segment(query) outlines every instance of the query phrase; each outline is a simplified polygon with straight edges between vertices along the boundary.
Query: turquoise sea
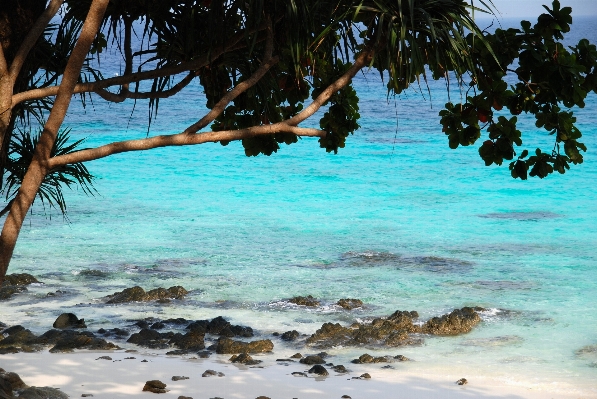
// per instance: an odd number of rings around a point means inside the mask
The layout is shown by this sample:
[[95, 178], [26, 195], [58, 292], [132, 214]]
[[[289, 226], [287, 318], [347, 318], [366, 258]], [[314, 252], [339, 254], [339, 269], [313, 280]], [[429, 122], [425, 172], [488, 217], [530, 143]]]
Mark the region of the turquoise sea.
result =
[[[361, 127], [336, 156], [325, 153], [314, 139], [304, 139], [270, 157], [246, 157], [239, 142], [225, 147], [215, 144], [123, 154], [88, 163], [89, 170], [97, 176], [95, 198], [76, 191], [67, 193], [68, 221], [55, 211], [36, 205], [23, 227], [9, 272], [29, 272], [45, 283], [0, 305], [0, 320], [8, 324], [21, 324], [38, 332], [48, 330], [57, 315], [69, 310], [84, 318], [92, 330], [146, 317], [202, 319], [223, 315], [235, 323], [250, 325], [263, 337], [293, 329], [309, 335], [328, 320], [345, 324], [402, 310], [417, 310], [423, 320], [465, 306], [483, 306], [482, 321], [469, 335], [428, 338], [423, 345], [379, 350], [380, 354], [403, 354], [417, 361], [396, 368], [454, 373], [469, 370], [510, 381], [548, 386], [573, 385], [582, 390], [597, 391], [597, 109], [597, 95], [591, 95], [584, 109], [575, 111], [588, 149], [584, 163], [564, 174], [526, 181], [511, 179], [507, 166], [486, 168], [475, 147], [450, 150], [437, 115], [447, 100], [444, 82], [432, 82], [431, 95], [413, 90], [389, 100], [379, 76], [372, 72], [356, 78], [362, 116]], [[66, 122], [73, 139], [85, 138], [87, 148], [122, 139], [146, 137], [148, 114], [146, 103], [108, 104], [96, 97], [84, 108], [75, 99]], [[204, 97], [196, 85], [172, 99], [162, 101], [148, 135], [177, 133], [204, 115]], [[169, 304], [104, 305], [99, 298], [134, 285], [150, 288], [182, 285], [191, 292], [185, 301]], [[552, 148], [553, 138], [535, 128], [533, 119], [525, 119], [523, 132], [526, 148]], [[597, 20], [577, 19], [571, 41], [586, 37], [597, 43]], [[320, 308], [307, 309], [289, 304], [287, 298], [310, 294], [322, 300]], [[333, 305], [339, 298], [361, 298], [366, 307], [348, 312]], [[364, 349], [336, 348], [329, 353], [348, 358], [364, 353]], [[292, 349], [275, 340], [276, 350]], [[450, 94], [456, 102], [460, 95], [456, 89]], [[62, 291], [51, 298], [46, 293]], [[114, 62], [114, 74], [121, 66]]]

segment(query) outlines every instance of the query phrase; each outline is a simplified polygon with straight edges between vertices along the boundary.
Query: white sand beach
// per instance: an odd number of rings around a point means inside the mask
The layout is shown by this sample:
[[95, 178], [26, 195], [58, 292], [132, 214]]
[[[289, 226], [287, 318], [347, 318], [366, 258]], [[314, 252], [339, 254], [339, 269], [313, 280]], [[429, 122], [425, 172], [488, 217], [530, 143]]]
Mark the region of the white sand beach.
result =
[[[331, 370], [329, 377], [293, 376], [291, 372], [306, 372], [310, 366], [294, 362], [275, 362], [278, 356], [268, 355], [254, 357], [264, 361], [257, 367], [249, 367], [228, 362], [229, 355], [215, 355], [208, 359], [197, 359], [174, 357], [140, 351], [135, 353], [120, 350], [112, 352], [83, 351], [69, 354], [54, 354], [45, 352], [5, 355], [0, 358], [0, 367], [19, 374], [25, 383], [32, 386], [46, 386], [58, 388], [73, 398], [91, 394], [95, 398], [125, 398], [129, 397], [148, 398], [176, 398], [183, 396], [199, 399], [217, 398], [230, 399], [253, 399], [263, 395], [272, 399], [283, 398], [340, 398], [347, 395], [353, 399], [371, 398], [380, 399], [446, 399], [467, 398], [500, 399], [582, 399], [597, 398], [597, 393], [590, 386], [582, 387], [567, 386], [563, 383], [538, 386], [521, 381], [501, 381], [469, 373], [465, 375], [416, 374], [395, 369], [382, 369], [380, 365], [345, 365], [351, 372], [339, 375]], [[141, 391], [147, 380], [159, 380], [167, 384], [168, 393], [160, 394]], [[225, 374], [221, 377], [202, 377], [203, 372], [209, 369]], [[364, 373], [369, 373], [372, 379], [353, 379]], [[469, 382], [461, 387], [455, 381], [463, 377]], [[186, 380], [172, 381], [172, 376], [186, 376]], [[98, 359], [102, 356], [109, 356], [112, 360]]]

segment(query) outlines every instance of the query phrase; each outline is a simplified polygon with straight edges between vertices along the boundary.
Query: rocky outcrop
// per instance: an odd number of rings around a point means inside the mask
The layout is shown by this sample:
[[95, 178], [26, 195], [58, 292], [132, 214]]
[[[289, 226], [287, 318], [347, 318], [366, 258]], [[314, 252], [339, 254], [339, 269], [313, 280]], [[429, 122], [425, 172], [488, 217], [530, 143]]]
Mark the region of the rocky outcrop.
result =
[[143, 391], [147, 391], [155, 393], [165, 393], [169, 391], [165, 389], [167, 385], [164, 383], [158, 380], [151, 380], [146, 382], [142, 390]]
[[166, 349], [170, 347], [169, 343], [171, 338], [175, 335], [173, 332], [161, 333], [155, 330], [145, 328], [136, 333], [132, 334], [126, 342], [131, 343], [141, 346], [154, 349]]
[[300, 296], [294, 297], [288, 300], [288, 302], [298, 305], [309, 307], [316, 307], [320, 305], [320, 302], [312, 296], [308, 295], [309, 296]]
[[305, 364], [310, 365], [321, 364], [325, 364], [326, 362], [321, 356], [317, 355], [311, 355], [301, 358], [299, 362]]
[[96, 338], [92, 332], [77, 332], [70, 330], [50, 330], [39, 337], [38, 342], [46, 344], [47, 343], [54, 343], [54, 346], [50, 349], [50, 353], [71, 352], [76, 349], [99, 350], [109, 350], [120, 349], [118, 346], [101, 338]]
[[24, 389], [28, 387], [21, 379], [18, 374], [12, 372], [8, 372], [0, 368], [0, 399], [13, 398], [13, 391]]
[[249, 354], [245, 353], [242, 353], [238, 355], [233, 355], [229, 360], [233, 363], [239, 363], [247, 365], [255, 365], [260, 363], [263, 361], [253, 359]]
[[185, 328], [192, 330], [200, 331], [204, 334], [211, 334], [229, 338], [236, 337], [240, 337], [249, 338], [254, 336], [253, 328], [249, 327], [237, 325], [233, 325], [226, 320], [221, 315], [211, 320], [199, 320], [191, 323]]
[[106, 297], [108, 304], [115, 304], [131, 302], [143, 302], [157, 300], [178, 299], [182, 299], [189, 292], [180, 286], [174, 286], [167, 289], [161, 288], [154, 289], [146, 292], [142, 287], [135, 286], [113, 294]]
[[328, 376], [329, 374], [329, 372], [323, 366], [319, 365], [316, 365], [307, 371], [309, 372], [307, 373], [316, 374], [320, 376]]
[[216, 348], [216, 353], [221, 354], [229, 354], [252, 353], [269, 352], [273, 350], [274, 345], [271, 340], [260, 340], [248, 342], [237, 341], [226, 338], [220, 338], [217, 343]]
[[184, 350], [189, 350], [195, 351], [205, 349], [204, 339], [204, 335], [197, 331], [192, 330], [183, 335], [179, 333], [173, 335], [168, 343], [174, 346], [179, 349]]
[[465, 307], [461, 309], [456, 309], [450, 313], [439, 317], [435, 317], [427, 321], [422, 327], [421, 332], [434, 335], [456, 335], [470, 332], [474, 326], [478, 324], [481, 320], [477, 312], [472, 307]]
[[19, 394], [18, 398], [21, 399], [67, 399], [70, 397], [63, 392], [55, 388], [47, 387], [29, 387], [24, 390]]
[[19, 274], [10, 274], [6, 275], [4, 281], [0, 286], [0, 300], [6, 300], [11, 298], [15, 294], [22, 292], [27, 291], [26, 286], [35, 283], [39, 283], [39, 281], [33, 276], [29, 274], [25, 273]]
[[454, 335], [468, 332], [481, 320], [474, 308], [464, 308], [455, 310], [449, 314], [433, 318], [421, 326], [413, 323], [414, 319], [418, 318], [418, 313], [414, 311], [397, 311], [386, 318], [377, 318], [368, 323], [355, 323], [347, 328], [337, 323], [326, 323], [306, 340], [307, 344], [322, 348], [337, 346], [360, 346], [364, 345], [377, 346], [387, 346], [394, 347], [421, 343], [422, 339], [419, 334], [446, 335]]
[[57, 329], [87, 328], [84, 319], [79, 319], [75, 314], [71, 313], [62, 313], [56, 320], [53, 324], [53, 327]]
[[24, 286], [29, 285], [33, 283], [40, 283], [35, 277], [30, 274], [24, 273], [19, 274], [9, 274], [5, 276], [5, 283], [8, 283], [12, 285], [20, 286]]
[[341, 307], [345, 309], [350, 310], [361, 307], [363, 306], [363, 302], [361, 300], [357, 299], [350, 298], [346, 298], [344, 299], [340, 299], [336, 304]]
[[290, 330], [292, 331], [288, 331], [284, 332], [281, 336], [281, 339], [287, 341], [294, 341], [299, 338], [300, 334], [299, 332], [295, 330]]

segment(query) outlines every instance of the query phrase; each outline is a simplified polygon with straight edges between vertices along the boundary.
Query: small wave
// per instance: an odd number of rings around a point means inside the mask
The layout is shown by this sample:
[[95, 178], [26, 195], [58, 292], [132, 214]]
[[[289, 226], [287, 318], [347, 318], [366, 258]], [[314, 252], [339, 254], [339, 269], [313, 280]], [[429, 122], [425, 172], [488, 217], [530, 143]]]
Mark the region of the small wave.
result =
[[508, 335], [506, 336], [501, 336], [485, 338], [480, 338], [468, 339], [461, 342], [461, 345], [467, 346], [488, 347], [493, 347], [513, 345], [521, 344], [525, 340], [521, 337], [516, 335]]
[[426, 256], [422, 257], [404, 258], [402, 261], [402, 268], [415, 269], [438, 273], [447, 273], [454, 272], [461, 273], [470, 270], [474, 267], [474, 263], [465, 260], [454, 258], [448, 258], [433, 256]]
[[511, 211], [513, 212], [497, 212], [480, 215], [477, 215], [482, 218], [501, 219], [507, 219], [523, 221], [537, 221], [543, 219], [552, 219], [562, 217], [562, 215], [547, 211], [525, 212]]

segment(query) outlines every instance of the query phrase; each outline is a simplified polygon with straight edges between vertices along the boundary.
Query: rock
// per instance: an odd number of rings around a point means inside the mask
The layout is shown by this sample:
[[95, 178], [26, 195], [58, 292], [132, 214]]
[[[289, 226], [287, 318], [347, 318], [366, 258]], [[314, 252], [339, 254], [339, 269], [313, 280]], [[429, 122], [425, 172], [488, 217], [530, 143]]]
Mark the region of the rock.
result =
[[305, 377], [308, 375], [302, 372], [292, 372], [291, 375], [296, 376], [300, 376]]
[[481, 320], [477, 312], [473, 308], [465, 307], [464, 308], [455, 310], [448, 314], [443, 315], [440, 317], [435, 317], [427, 321], [422, 327], [422, 332], [424, 333], [436, 335], [456, 335], [470, 332], [474, 326], [480, 322]]
[[87, 331], [83, 332], [78, 332], [70, 330], [50, 330], [39, 337], [38, 342], [45, 345], [54, 344], [54, 345], [50, 350], [51, 353], [66, 352], [71, 352], [75, 349], [102, 350], [107, 350], [120, 349], [118, 346], [101, 338], [96, 338], [92, 333]]
[[109, 356], [101, 356], [96, 359], [94, 360], [107, 360], [111, 361], [113, 359]]
[[456, 382], [457, 385], [464, 385], [468, 383], [468, 382], [466, 378], [462, 378], [457, 381]]
[[300, 335], [298, 331], [294, 330], [290, 331], [288, 331], [284, 332], [281, 336], [282, 340], [289, 341], [293, 341], [297, 339]]
[[382, 318], [375, 319], [370, 323], [355, 323], [349, 327], [344, 327], [337, 323], [326, 323], [306, 340], [307, 344], [323, 348], [337, 346], [353, 346], [374, 345], [397, 346], [420, 343], [422, 338], [410, 337], [408, 333], [417, 333], [421, 332], [421, 328], [413, 323], [413, 318], [418, 317], [417, 312], [397, 311], [386, 319]]
[[319, 365], [314, 365], [310, 370], [309, 368], [308, 373], [315, 374], [322, 376], [328, 376], [329, 374], [327, 370], [323, 366]]
[[234, 335], [235, 336], [241, 337], [250, 338], [254, 336], [254, 333], [252, 328], [247, 326], [233, 325], [229, 327], [229, 329]]
[[7, 334], [9, 335], [0, 341], [0, 348], [4, 349], [3, 353], [16, 353], [22, 351], [26, 351], [41, 350], [38, 344], [38, 337], [33, 334], [30, 330], [25, 329], [21, 326], [14, 326], [4, 330], [3, 334]]
[[0, 369], [0, 383], [5, 384], [9, 387], [11, 391], [19, 389], [27, 388], [28, 387], [22, 380], [18, 374], [13, 372], [7, 372], [2, 369]]
[[190, 377], [182, 376], [173, 376], [172, 378], [172, 382], [173, 381], [188, 380], [189, 378]]
[[268, 397], [264, 396], [260, 396], [255, 399], [271, 399]]
[[83, 319], [79, 319], [75, 314], [71, 313], [63, 313], [57, 318], [53, 324], [53, 327], [57, 329], [81, 328], [85, 328], [87, 327]]
[[300, 363], [306, 364], [309, 365], [320, 364], [324, 364], [326, 363], [324, 359], [321, 356], [317, 355], [310, 355], [300, 359]]
[[206, 328], [207, 333], [213, 334], [216, 335], [222, 333], [220, 332], [231, 325], [228, 321], [226, 321], [222, 316], [218, 316], [210, 321], [207, 325]]
[[262, 340], [247, 342], [238, 341], [234, 341], [228, 338], [220, 338], [217, 343], [216, 349], [216, 353], [221, 354], [255, 353], [273, 351], [274, 345], [271, 340]]
[[242, 353], [238, 355], [233, 355], [229, 360], [233, 363], [239, 363], [247, 365], [255, 365], [263, 362], [260, 360], [254, 360], [251, 356], [246, 353]]
[[118, 328], [115, 328], [107, 330], [101, 328], [96, 332], [99, 334], [106, 336], [118, 338], [128, 337], [130, 333], [126, 330]]
[[337, 365], [332, 367], [332, 369], [338, 373], [346, 373], [349, 371], [344, 367], [346, 366], [340, 365]]
[[178, 399], [194, 399], [191, 397], [183, 396], [179, 396]]
[[225, 376], [225, 374], [221, 372], [216, 372], [215, 370], [207, 369], [202, 375], [202, 377], [207, 377], [216, 376], [221, 377]]
[[5, 276], [5, 280], [4, 281], [12, 285], [19, 286], [24, 286], [29, 285], [33, 283], [40, 283], [35, 277], [30, 274], [24, 273], [20, 273], [22, 274], [9, 274]]
[[320, 302], [310, 295], [309, 295], [305, 297], [301, 296], [294, 297], [288, 300], [291, 303], [295, 303], [293, 304], [309, 307], [316, 307], [320, 305]]
[[341, 398], [344, 399], [352, 399], [351, 396], [347, 395], [342, 395]]
[[19, 286], [15, 286], [6, 282], [0, 286], [0, 300], [6, 300], [10, 299], [13, 295], [28, 290], [24, 287]]
[[388, 356], [378, 357], [374, 357], [368, 354], [363, 354], [357, 359], [352, 360], [351, 362], [357, 364], [378, 363], [380, 363], [389, 362], [391, 358]]
[[302, 354], [298, 353], [293, 354], [295, 355], [290, 356], [290, 358], [299, 359], [303, 357]]
[[199, 320], [193, 322], [188, 325], [187, 325], [186, 329], [192, 330], [196, 330], [204, 334], [207, 333], [207, 327], [209, 323], [209, 320]]
[[165, 393], [169, 391], [165, 389], [167, 385], [164, 383], [158, 380], [151, 380], [146, 382], [142, 390], [143, 391], [147, 391], [155, 393]]
[[196, 330], [192, 330], [183, 335], [181, 334], [176, 334], [170, 339], [169, 344], [173, 345], [179, 349], [188, 350], [198, 350], [205, 349], [204, 338], [204, 334], [202, 334]]
[[61, 391], [57, 389], [48, 387], [29, 387], [24, 390], [19, 394], [18, 398], [21, 399], [68, 399], [68, 395]]
[[209, 358], [211, 356], [211, 352], [207, 351], [201, 351], [196, 353], [199, 358]]
[[167, 326], [164, 323], [160, 322], [155, 322], [148, 328], [157, 330], [159, 329], [163, 329]]
[[85, 394], [81, 394], [81, 397], [93, 397], [93, 394], [83, 393]]
[[394, 360], [395, 359], [401, 362], [405, 361], [409, 361], [412, 360], [402, 355], [396, 355], [398, 356], [394, 356]]
[[371, 377], [369, 373], [365, 373], [363, 374], [358, 378], [365, 379], [371, 379]]
[[11, 386], [8, 382], [3, 380], [0, 377], [0, 399], [8, 399], [13, 397], [13, 391]]
[[343, 299], [340, 299], [337, 303], [337, 305], [345, 309], [350, 310], [361, 307], [363, 306], [363, 302], [358, 299], [347, 298]]
[[[149, 329], [144, 328], [137, 333], [132, 334], [126, 342], [135, 344], [141, 346], [154, 349], [166, 349], [170, 347], [169, 343], [173, 338], [175, 334], [171, 332], [161, 333], [155, 330]], [[183, 335], [179, 333], [179, 337], [176, 339], [180, 339], [183, 344], [188, 341], [182, 339]]]
[[175, 299], [183, 299], [188, 292], [181, 286], [175, 286], [167, 289], [159, 288], [152, 290], [146, 292], [143, 288], [136, 286], [135, 287], [127, 288], [120, 292], [115, 293], [106, 297], [108, 304], [114, 304], [130, 302], [139, 302], [156, 300]]

